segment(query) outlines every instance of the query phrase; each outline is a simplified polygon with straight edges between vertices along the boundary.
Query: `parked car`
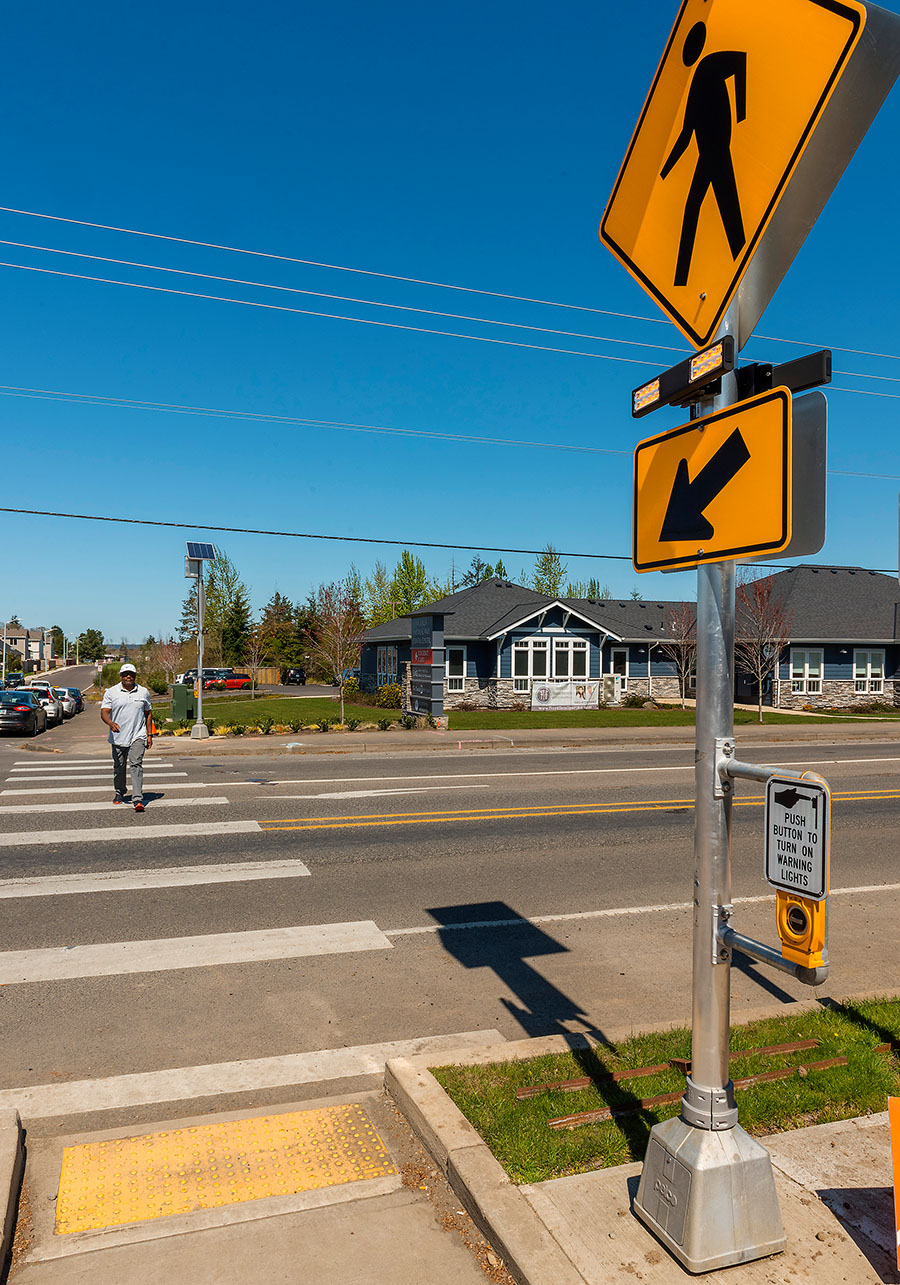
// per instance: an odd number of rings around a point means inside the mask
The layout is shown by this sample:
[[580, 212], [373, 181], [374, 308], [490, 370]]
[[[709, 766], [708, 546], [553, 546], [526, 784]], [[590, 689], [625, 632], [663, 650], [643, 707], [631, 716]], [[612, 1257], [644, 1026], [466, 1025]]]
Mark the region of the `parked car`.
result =
[[225, 685], [227, 690], [244, 690], [250, 688], [252, 684], [251, 676], [243, 672], [232, 672], [225, 676]]
[[284, 670], [282, 676], [282, 685], [306, 685], [306, 671], [301, 667], [295, 667]]
[[26, 685], [25, 690], [35, 692], [46, 712], [48, 725], [51, 723], [55, 724], [63, 721], [63, 711], [61, 702], [53, 693], [52, 687], [46, 683], [29, 681]]
[[[234, 676], [234, 670], [231, 668], [208, 668], [204, 667], [203, 674], [203, 682], [204, 690], [214, 688], [223, 683], [227, 686], [228, 680]], [[189, 680], [195, 684], [197, 680], [195, 675]], [[248, 684], [249, 684], [249, 676], [244, 675]]]
[[5, 685], [6, 689], [14, 689], [24, 687], [24, 674], [21, 672], [8, 672], [6, 676]]
[[[204, 680], [204, 689], [208, 686], [210, 681], [225, 677], [234, 672], [232, 667], [222, 667], [204, 666], [203, 670]], [[181, 676], [180, 680], [183, 684], [191, 686], [197, 685], [198, 672], [195, 667], [184, 672]]]
[[67, 690], [73, 698], [76, 706], [75, 711], [76, 714], [84, 711], [84, 700], [81, 690], [76, 687], [68, 687]]
[[47, 728], [47, 715], [45, 709], [38, 696], [33, 690], [0, 690], [0, 731], [8, 731], [23, 732], [34, 737]]
[[74, 717], [76, 710], [76, 701], [67, 688], [57, 687], [53, 686], [52, 691], [61, 704], [63, 713], [63, 718], [69, 718]]

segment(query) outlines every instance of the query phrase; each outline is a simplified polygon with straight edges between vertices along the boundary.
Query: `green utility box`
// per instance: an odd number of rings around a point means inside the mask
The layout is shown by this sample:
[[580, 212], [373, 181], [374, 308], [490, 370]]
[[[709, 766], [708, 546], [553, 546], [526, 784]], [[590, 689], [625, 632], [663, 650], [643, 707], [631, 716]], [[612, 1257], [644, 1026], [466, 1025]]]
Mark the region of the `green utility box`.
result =
[[197, 711], [197, 699], [194, 693], [194, 687], [191, 685], [175, 683], [173, 687], [172, 712], [172, 718], [176, 721], [183, 719], [196, 719]]

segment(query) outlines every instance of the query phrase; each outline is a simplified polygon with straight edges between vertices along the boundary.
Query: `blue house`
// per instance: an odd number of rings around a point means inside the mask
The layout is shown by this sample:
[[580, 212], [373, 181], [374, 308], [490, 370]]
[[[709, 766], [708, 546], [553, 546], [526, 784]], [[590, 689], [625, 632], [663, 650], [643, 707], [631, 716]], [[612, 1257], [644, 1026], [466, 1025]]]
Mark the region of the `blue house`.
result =
[[[532, 707], [538, 687], [549, 704], [556, 704], [557, 689], [591, 689], [579, 694], [578, 703], [599, 704], [603, 675], [618, 675], [620, 692], [675, 700], [680, 694], [678, 670], [673, 654], [672, 622], [684, 603], [555, 598], [503, 580], [490, 579], [434, 602], [422, 609], [443, 617], [445, 653], [444, 708], [451, 709], [462, 703], [487, 708]], [[409, 666], [412, 658], [410, 615], [368, 629], [361, 650], [361, 685], [369, 691], [392, 681], [403, 685], [403, 707], [408, 709]]]
[[[857, 567], [800, 565], [772, 575], [759, 583], [771, 587], [771, 600], [783, 611], [783, 633], [786, 641], [771, 675], [763, 684], [763, 703], [779, 708], [829, 708], [877, 702], [900, 705], [900, 586], [894, 577]], [[738, 674], [737, 699], [756, 701], [756, 685], [748, 676]], [[738, 633], [742, 628], [738, 609]]]

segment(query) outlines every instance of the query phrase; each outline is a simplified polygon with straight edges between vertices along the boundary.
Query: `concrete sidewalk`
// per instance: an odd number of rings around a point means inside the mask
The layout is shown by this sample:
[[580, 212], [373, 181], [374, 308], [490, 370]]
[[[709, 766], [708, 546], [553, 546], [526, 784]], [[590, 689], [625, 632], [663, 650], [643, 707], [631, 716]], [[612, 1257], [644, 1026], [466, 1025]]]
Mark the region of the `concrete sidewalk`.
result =
[[[202, 741], [168, 735], [155, 738], [151, 753], [193, 757], [345, 755], [445, 752], [503, 749], [625, 749], [643, 746], [694, 746], [695, 733], [693, 726], [676, 727], [590, 728], [562, 729], [512, 729], [501, 731], [392, 730], [384, 732], [312, 732], [272, 735], [253, 734], [240, 737], [211, 737]], [[759, 743], [829, 744], [837, 742], [900, 742], [900, 720], [825, 723], [812, 719], [805, 723], [738, 726], [735, 734], [738, 745]], [[26, 740], [14, 748], [37, 755], [83, 757], [109, 755], [105, 731], [100, 721], [98, 708], [95, 704], [64, 726], [51, 744], [39, 738]]]
[[[516, 1187], [431, 1074], [428, 1067], [449, 1062], [483, 1063], [530, 1057], [587, 1042], [583, 1036], [553, 1036], [496, 1044], [475, 1041], [449, 1052], [394, 1059], [371, 1085], [349, 1095], [341, 1084], [325, 1085], [318, 1100], [58, 1137], [35, 1121], [27, 1134], [26, 1198], [21, 1212], [10, 1285], [130, 1285], [191, 1280], [192, 1285], [244, 1285], [248, 1282], [383, 1285], [476, 1285], [487, 1280], [497, 1285], [678, 1285], [691, 1279], [631, 1213], [640, 1167], [635, 1164]], [[897, 1282], [887, 1113], [767, 1137], [789, 1248], [778, 1256], [708, 1274], [707, 1279], [745, 1285], [886, 1285]], [[336, 1113], [343, 1123], [322, 1142], [311, 1135], [306, 1120]], [[288, 1184], [277, 1187], [278, 1169], [264, 1158], [281, 1136], [281, 1176]], [[306, 1181], [291, 1186], [292, 1176], [306, 1165]], [[810, 999], [791, 1006], [792, 1012], [818, 1006]], [[351, 1155], [341, 1171], [341, 1151], [349, 1145]], [[769, 1006], [754, 1017], [786, 1011]], [[625, 1030], [609, 1034], [615, 1041], [633, 1033]]]

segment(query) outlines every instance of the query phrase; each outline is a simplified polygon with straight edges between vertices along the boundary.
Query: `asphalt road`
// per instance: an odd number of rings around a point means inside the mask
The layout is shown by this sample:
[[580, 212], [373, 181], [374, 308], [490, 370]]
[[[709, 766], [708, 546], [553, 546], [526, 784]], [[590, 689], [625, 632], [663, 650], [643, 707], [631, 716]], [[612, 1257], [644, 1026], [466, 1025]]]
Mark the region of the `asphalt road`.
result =
[[[146, 760], [146, 814], [111, 805], [111, 767], [101, 740], [96, 755], [29, 754], [11, 743], [0, 746], [0, 984], [8, 1038], [0, 1049], [0, 1090], [277, 1057], [474, 1030], [496, 1030], [506, 1038], [690, 1017], [693, 752], [687, 747], [303, 757], [190, 757], [168, 740], [157, 741]], [[896, 988], [896, 926], [900, 903], [895, 851], [900, 817], [900, 743], [756, 745], [746, 758], [819, 771], [834, 788], [831, 936], [833, 971], [824, 993]], [[775, 941], [773, 901], [762, 878], [762, 788], [740, 784], [735, 807], [734, 887], [740, 931]], [[735, 1015], [807, 993], [801, 985], [737, 957], [732, 981]], [[253, 1103], [288, 1100], [281, 1085], [256, 1088]], [[62, 749], [69, 733], [63, 728], [34, 743]], [[209, 1091], [217, 1106], [245, 1105], [245, 1097]], [[145, 1119], [159, 1118], [159, 1105], [150, 1103]]]

